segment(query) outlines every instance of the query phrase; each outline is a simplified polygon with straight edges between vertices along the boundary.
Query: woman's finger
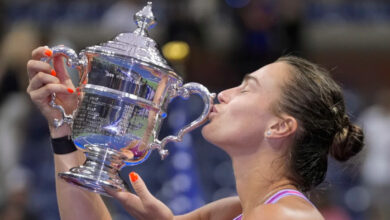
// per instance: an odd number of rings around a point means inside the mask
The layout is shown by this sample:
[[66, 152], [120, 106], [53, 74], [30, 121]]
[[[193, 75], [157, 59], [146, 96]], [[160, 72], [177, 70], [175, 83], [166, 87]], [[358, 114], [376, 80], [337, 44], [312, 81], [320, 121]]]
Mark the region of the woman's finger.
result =
[[60, 83], [59, 79], [56, 77], [52, 75], [46, 74], [48, 73], [38, 72], [30, 81], [30, 83], [27, 89], [27, 92], [33, 91], [38, 89], [44, 85], [49, 84], [56, 84]]
[[50, 57], [54, 54], [53, 53], [50, 49], [50, 48], [46, 46], [42, 46], [37, 48], [32, 51], [32, 59], [37, 60], [39, 60], [45, 57]]
[[124, 191], [120, 191], [114, 190], [108, 187], [104, 187], [103, 185], [103, 187], [107, 193], [108, 194], [119, 201], [123, 207], [131, 213], [139, 213], [144, 211], [144, 208], [142, 202], [138, 196], [130, 192]]
[[41, 61], [35, 60], [29, 60], [27, 64], [27, 68], [28, 76], [30, 80], [39, 72], [42, 72], [53, 75], [56, 75], [56, 73], [50, 65], [50, 64]]
[[[39, 47], [32, 51], [32, 59], [38, 61], [42, 59], [43, 58], [51, 58], [53, 59], [53, 63], [54, 69], [57, 75], [61, 82], [63, 82], [69, 79], [70, 79], [63, 60], [64, 60], [64, 55], [62, 54], [53, 54], [53, 52], [49, 47], [45, 46], [41, 47]], [[32, 78], [34, 74], [35, 73], [40, 71], [33, 71], [33, 68], [32, 70], [27, 72], [29, 72], [29, 77]], [[48, 72], [49, 73], [51, 72], [51, 68]], [[50, 66], [49, 63], [48, 66]]]
[[141, 177], [136, 173], [134, 172], [130, 172], [129, 177], [133, 188], [136, 193], [143, 203], [144, 202], [153, 199], [154, 199], [153, 195], [150, 193]]
[[53, 59], [53, 63], [54, 69], [57, 73], [57, 77], [59, 78], [61, 82], [64, 82], [70, 79], [68, 72], [65, 67], [64, 58], [65, 58], [64, 55], [60, 54], [56, 55], [54, 55]]
[[69, 88], [61, 84], [46, 84], [46, 85], [36, 90], [31, 90], [29, 93], [32, 100], [36, 102], [39, 102], [43, 100], [46, 101], [49, 96], [51, 96], [52, 93], [63, 94], [67, 94], [74, 93], [69, 91]]
[[133, 204], [140, 203], [140, 199], [135, 195], [129, 192], [125, 191], [119, 191], [112, 189], [108, 187], [103, 187], [107, 193], [108, 194], [114, 198], [115, 198], [120, 202], [123, 204], [128, 202]]

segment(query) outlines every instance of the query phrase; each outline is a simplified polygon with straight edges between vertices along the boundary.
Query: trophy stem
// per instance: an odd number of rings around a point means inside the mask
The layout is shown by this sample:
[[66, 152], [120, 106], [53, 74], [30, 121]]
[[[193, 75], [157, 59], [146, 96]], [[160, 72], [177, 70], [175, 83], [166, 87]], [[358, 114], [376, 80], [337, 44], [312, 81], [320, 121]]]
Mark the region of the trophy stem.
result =
[[127, 158], [118, 151], [102, 146], [89, 144], [85, 146], [86, 160], [82, 166], [76, 167], [70, 169], [70, 171], [63, 173], [57, 174], [66, 181], [73, 184], [88, 190], [94, 192], [107, 196], [109, 196], [104, 190], [103, 186], [111, 188], [115, 190], [125, 190], [125, 186], [122, 180], [118, 174], [119, 169], [124, 165], [124, 159]]

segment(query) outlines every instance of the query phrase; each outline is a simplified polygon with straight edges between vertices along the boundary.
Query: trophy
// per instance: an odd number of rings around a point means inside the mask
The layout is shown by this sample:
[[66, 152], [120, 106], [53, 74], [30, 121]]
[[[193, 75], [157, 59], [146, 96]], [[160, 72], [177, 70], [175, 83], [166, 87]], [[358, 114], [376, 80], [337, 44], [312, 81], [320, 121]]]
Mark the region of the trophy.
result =
[[[138, 165], [147, 159], [153, 149], [157, 149], [163, 160], [169, 152], [163, 147], [169, 142], [182, 140], [183, 135], [204, 123], [207, 119], [215, 94], [211, 94], [203, 85], [191, 82], [183, 85], [183, 80], [173, 70], [162, 56], [156, 46], [156, 42], [148, 37], [147, 31], [156, 23], [152, 11], [152, 5], [149, 1], [145, 7], [134, 15], [134, 19], [138, 27], [134, 32], [119, 34], [114, 40], [98, 45], [85, 48], [78, 55], [71, 49], [64, 46], [56, 46], [52, 48], [53, 56], [64, 56], [69, 67], [77, 69], [80, 80], [77, 89], [80, 93], [77, 108], [72, 114], [67, 115], [63, 107], [56, 103], [56, 95], [52, 94], [51, 106], [62, 112], [62, 118], [53, 120], [55, 127], [59, 127], [66, 123], [71, 126], [71, 137], [76, 146], [82, 149], [86, 155], [86, 162], [82, 165], [71, 169], [67, 172], [58, 175], [68, 182], [107, 196], [103, 186], [115, 189], [125, 189], [124, 183], [118, 174], [120, 168], [127, 165]], [[171, 99], [179, 96], [186, 97], [195, 94], [200, 96], [204, 103], [204, 109], [200, 116], [194, 121], [180, 130], [176, 136], [168, 136], [159, 141], [158, 136], [163, 121], [167, 116], [167, 107]], [[44, 60], [49, 62], [50, 58]]]

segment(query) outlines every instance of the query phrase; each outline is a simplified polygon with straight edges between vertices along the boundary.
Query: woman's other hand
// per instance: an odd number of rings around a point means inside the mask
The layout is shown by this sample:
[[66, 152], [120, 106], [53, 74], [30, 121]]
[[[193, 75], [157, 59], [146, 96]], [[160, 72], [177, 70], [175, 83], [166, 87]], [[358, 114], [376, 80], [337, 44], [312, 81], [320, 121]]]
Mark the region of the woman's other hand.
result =
[[[54, 126], [53, 122], [55, 118], [60, 119], [62, 116], [60, 112], [50, 106], [51, 96], [52, 93], [56, 93], [56, 103], [63, 107], [67, 114], [71, 114], [75, 109], [77, 105], [77, 96], [75, 92], [75, 88], [64, 65], [63, 59], [60, 55], [52, 57], [53, 55], [52, 51], [47, 47], [39, 47], [32, 51], [32, 59], [27, 62], [27, 69], [29, 80], [29, 84], [27, 90], [27, 92], [30, 96], [32, 100], [40, 110], [49, 123], [49, 127], [51, 135], [53, 138], [65, 136], [70, 134], [70, 127], [65, 124], [57, 129]], [[53, 58], [53, 64], [54, 68], [48, 63], [41, 61], [43, 57]]]
[[148, 190], [144, 182], [139, 175], [134, 172], [130, 172], [129, 176], [133, 188], [136, 194], [130, 192], [120, 191], [116, 191], [111, 189], [105, 188], [107, 193], [119, 201], [126, 210], [134, 217], [138, 220], [148, 220], [152, 219], [167, 220], [173, 220], [174, 218], [172, 211], [164, 204], [153, 196]]

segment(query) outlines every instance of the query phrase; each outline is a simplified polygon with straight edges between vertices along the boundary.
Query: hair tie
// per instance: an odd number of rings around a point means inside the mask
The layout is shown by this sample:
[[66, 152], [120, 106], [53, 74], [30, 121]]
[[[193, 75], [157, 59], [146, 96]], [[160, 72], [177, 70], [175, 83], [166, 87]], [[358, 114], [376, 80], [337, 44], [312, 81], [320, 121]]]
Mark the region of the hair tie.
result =
[[337, 115], [338, 111], [338, 108], [335, 106], [334, 105], [331, 109], [331, 112], [334, 114], [332, 115]]

